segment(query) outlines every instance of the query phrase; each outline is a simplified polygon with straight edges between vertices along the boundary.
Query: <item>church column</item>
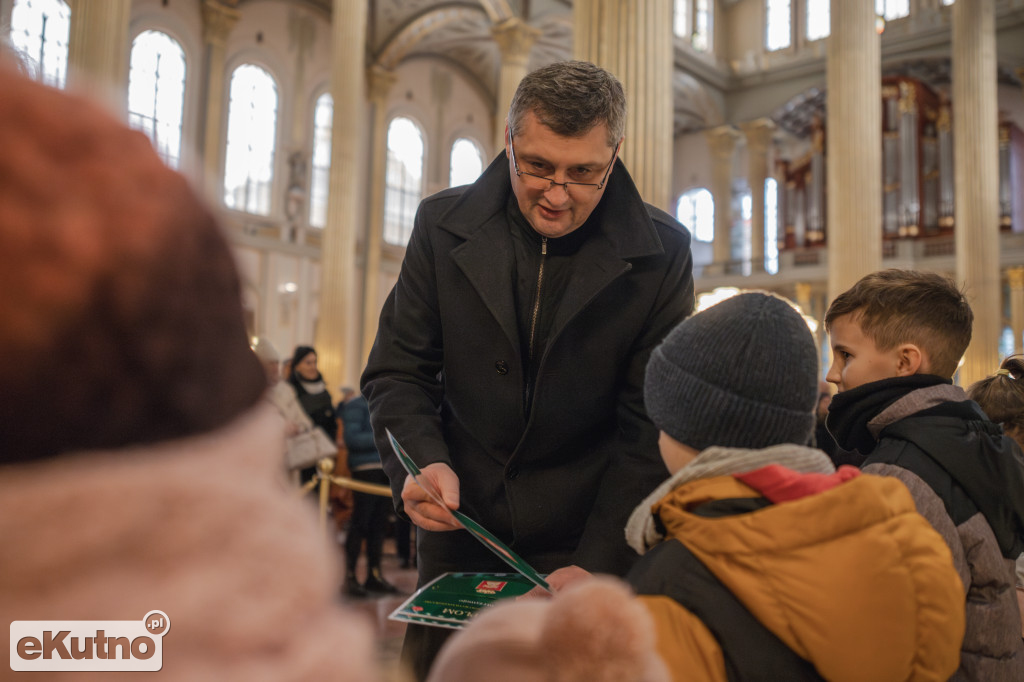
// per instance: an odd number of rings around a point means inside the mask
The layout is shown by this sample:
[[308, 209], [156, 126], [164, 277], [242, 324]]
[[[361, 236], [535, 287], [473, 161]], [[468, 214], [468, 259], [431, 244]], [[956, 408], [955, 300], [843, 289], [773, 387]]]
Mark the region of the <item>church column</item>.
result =
[[217, 0], [204, 0], [201, 7], [204, 47], [204, 128], [202, 132], [201, 146], [203, 155], [203, 179], [208, 197], [219, 206], [223, 201], [223, 190], [220, 184], [220, 162], [222, 150], [221, 132], [222, 128], [222, 113], [227, 94], [225, 86], [226, 52], [227, 37], [241, 16], [237, 10]]
[[365, 364], [377, 332], [380, 310], [379, 291], [385, 192], [385, 170], [387, 158], [387, 110], [388, 96], [397, 78], [393, 72], [376, 65], [368, 70], [369, 94], [373, 110], [370, 182], [370, 208], [368, 232], [366, 239], [366, 253], [364, 279], [363, 312], [361, 358]]
[[999, 262], [998, 138], [997, 74], [994, 0], [957, 0], [953, 7], [952, 76], [953, 132], [955, 173], [955, 234], [957, 279], [964, 287], [974, 313], [973, 335], [960, 372], [960, 384], [965, 387], [993, 372], [998, 367], [1001, 320], [1001, 285], [999, 268], [993, 266]]
[[100, 2], [85, 0], [72, 0], [69, 4], [71, 10], [68, 61], [68, 82], [71, 87], [91, 91], [105, 101], [109, 107], [123, 118], [127, 115], [127, 90], [130, 47], [128, 40], [131, 9], [131, 0], [107, 0]]
[[1013, 354], [1019, 354], [1024, 352], [1022, 345], [1022, 336], [1024, 336], [1024, 267], [1018, 266], [1006, 269], [1006, 273], [1009, 285], [1010, 321], [1014, 339]]
[[672, 3], [661, 0], [575, 0], [573, 7], [574, 30], [573, 43], [573, 58], [594, 62], [618, 76], [625, 90], [628, 109], [624, 142], [620, 155], [645, 201], [674, 214], [670, 205], [673, 140], [673, 90]]
[[530, 26], [517, 17], [511, 17], [492, 27], [492, 34], [501, 52], [501, 64], [499, 76], [495, 122], [495, 145], [492, 156], [487, 161], [504, 149], [504, 133], [508, 109], [518, 84], [528, 72], [528, 61], [531, 48], [541, 34], [540, 30]]
[[712, 185], [711, 190], [714, 202], [714, 233], [712, 247], [712, 272], [719, 274], [726, 274], [728, 263], [732, 258], [731, 238], [732, 218], [731, 209], [734, 148], [741, 134], [729, 124], [707, 131], [707, 138], [712, 157]]
[[765, 184], [768, 173], [768, 152], [776, 126], [768, 117], [741, 124], [742, 130], [746, 137], [748, 164], [748, 179], [751, 195], [751, 255], [753, 272], [764, 271], [765, 253]]
[[861, 277], [881, 267], [882, 168], [880, 38], [877, 32], [874, 3], [861, 0], [831, 3], [831, 35], [827, 41], [827, 137], [826, 141], [827, 207], [828, 296], [830, 300], [850, 287]]
[[333, 0], [331, 42], [332, 47], [330, 88], [334, 105], [332, 124], [331, 160], [327, 214], [321, 249], [321, 278], [318, 321], [315, 341], [319, 367], [329, 387], [345, 384], [356, 385], [362, 369], [358, 329], [359, 311], [355, 281], [359, 198], [366, 189], [361, 182], [365, 174], [363, 159], [359, 157], [360, 141], [366, 134], [364, 118], [365, 98], [365, 53], [368, 7], [364, 0]]

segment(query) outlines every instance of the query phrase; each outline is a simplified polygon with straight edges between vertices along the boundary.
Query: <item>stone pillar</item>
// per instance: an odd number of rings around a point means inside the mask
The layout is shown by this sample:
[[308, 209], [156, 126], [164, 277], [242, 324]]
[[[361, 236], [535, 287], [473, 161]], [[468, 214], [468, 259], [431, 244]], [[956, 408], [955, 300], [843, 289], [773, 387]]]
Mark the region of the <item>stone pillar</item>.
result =
[[330, 88], [333, 99], [332, 144], [327, 215], [321, 250], [321, 279], [318, 322], [315, 341], [319, 367], [328, 386], [355, 385], [361, 372], [358, 326], [359, 312], [355, 282], [358, 208], [364, 188], [361, 182], [365, 174], [364, 160], [360, 156], [360, 141], [367, 133], [364, 119], [365, 97], [365, 48], [367, 36], [367, 3], [361, 0], [333, 0], [331, 43], [332, 47]]
[[997, 74], [994, 0], [957, 0], [953, 7], [952, 74], [953, 129], [955, 174], [955, 234], [957, 279], [964, 287], [974, 313], [973, 335], [960, 372], [960, 385], [966, 387], [992, 373], [998, 366], [1001, 323], [1001, 283], [999, 267], [999, 200]]
[[618, 76], [625, 90], [628, 109], [624, 142], [619, 154], [645, 201], [671, 213], [671, 188], [674, 114], [672, 92], [673, 53], [672, 3], [661, 0], [575, 0], [573, 7], [574, 30], [573, 58], [594, 62]]
[[369, 189], [370, 203], [369, 224], [366, 239], [366, 252], [363, 294], [362, 352], [361, 356], [364, 366], [376, 335], [380, 315], [379, 292], [385, 189], [385, 170], [387, 158], [387, 110], [388, 96], [397, 78], [393, 72], [376, 65], [368, 70], [369, 95], [373, 110], [370, 181], [371, 185]]
[[71, 0], [68, 5], [71, 9], [68, 62], [68, 83], [71, 88], [87, 91], [103, 100], [111, 110], [123, 118], [127, 117], [127, 91], [130, 44], [128, 39], [131, 10], [131, 0], [107, 0], [100, 2], [85, 0]]
[[771, 119], [761, 118], [741, 125], [740, 127], [746, 136], [748, 165], [748, 179], [751, 195], [751, 250], [752, 272], [764, 271], [765, 253], [765, 183], [768, 176], [768, 152], [776, 126]]
[[492, 34], [501, 52], [501, 65], [499, 77], [495, 123], [494, 148], [492, 154], [485, 162], [504, 149], [504, 133], [508, 109], [518, 84], [528, 72], [528, 61], [531, 48], [541, 34], [540, 30], [533, 28], [517, 17], [510, 17], [492, 27]]
[[731, 210], [733, 163], [734, 150], [737, 141], [741, 136], [737, 130], [729, 125], [707, 130], [707, 138], [712, 157], [712, 185], [711, 190], [714, 202], [714, 233], [712, 247], [714, 272], [725, 274], [728, 263], [731, 259], [731, 239], [732, 217]]
[[1013, 354], [1021, 354], [1024, 350], [1022, 343], [1022, 336], [1024, 336], [1024, 266], [1017, 266], [1006, 269], [1006, 273], [1009, 285], [1010, 321], [1014, 339]]
[[203, 155], [203, 184], [210, 200], [220, 206], [223, 202], [223, 189], [221, 185], [220, 163], [222, 151], [222, 122], [224, 106], [229, 94], [225, 86], [226, 46], [228, 35], [241, 16], [238, 11], [217, 0], [203, 0], [201, 7], [203, 25], [204, 59], [203, 77], [204, 81], [204, 126], [200, 143]]
[[827, 41], [827, 137], [826, 141], [827, 207], [828, 296], [830, 301], [854, 284], [859, 278], [881, 268], [882, 169], [880, 39], [876, 29], [874, 3], [863, 1], [832, 2], [831, 35]]

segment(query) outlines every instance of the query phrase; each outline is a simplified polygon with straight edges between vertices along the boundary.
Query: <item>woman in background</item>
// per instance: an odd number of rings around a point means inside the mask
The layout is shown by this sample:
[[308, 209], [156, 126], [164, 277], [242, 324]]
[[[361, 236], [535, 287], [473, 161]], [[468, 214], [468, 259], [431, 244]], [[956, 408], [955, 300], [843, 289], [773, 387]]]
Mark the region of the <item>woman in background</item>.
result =
[[[290, 364], [291, 368], [288, 377], [289, 382], [295, 390], [299, 402], [315, 426], [322, 428], [333, 443], [337, 441], [338, 428], [332, 399], [317, 366], [317, 355], [315, 349], [309, 346], [298, 346], [295, 350]], [[314, 477], [315, 464], [300, 471], [300, 478], [303, 483]]]

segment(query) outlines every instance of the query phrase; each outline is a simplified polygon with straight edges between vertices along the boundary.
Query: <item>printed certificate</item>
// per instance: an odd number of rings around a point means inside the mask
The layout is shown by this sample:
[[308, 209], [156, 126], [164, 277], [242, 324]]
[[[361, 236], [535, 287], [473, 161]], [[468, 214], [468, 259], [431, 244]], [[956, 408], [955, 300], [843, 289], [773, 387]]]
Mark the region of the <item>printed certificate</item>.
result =
[[518, 573], [445, 573], [421, 588], [388, 616], [392, 620], [430, 626], [460, 629], [481, 609], [499, 600], [524, 594], [534, 587], [534, 583]]

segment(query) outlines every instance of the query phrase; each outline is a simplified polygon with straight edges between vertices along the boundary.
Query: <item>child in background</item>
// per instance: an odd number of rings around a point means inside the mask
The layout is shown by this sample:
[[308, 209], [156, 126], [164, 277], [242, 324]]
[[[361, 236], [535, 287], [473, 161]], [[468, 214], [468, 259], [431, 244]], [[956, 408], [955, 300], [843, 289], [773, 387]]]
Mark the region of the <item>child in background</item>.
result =
[[[1018, 355], [1005, 358], [996, 373], [973, 384], [968, 390], [968, 396], [977, 403], [992, 421], [1001, 425], [1006, 433], [1024, 450], [1024, 380], [1024, 357]], [[1022, 613], [1022, 635], [1024, 635], [1024, 553], [1016, 560], [1016, 591], [1018, 603]]]

